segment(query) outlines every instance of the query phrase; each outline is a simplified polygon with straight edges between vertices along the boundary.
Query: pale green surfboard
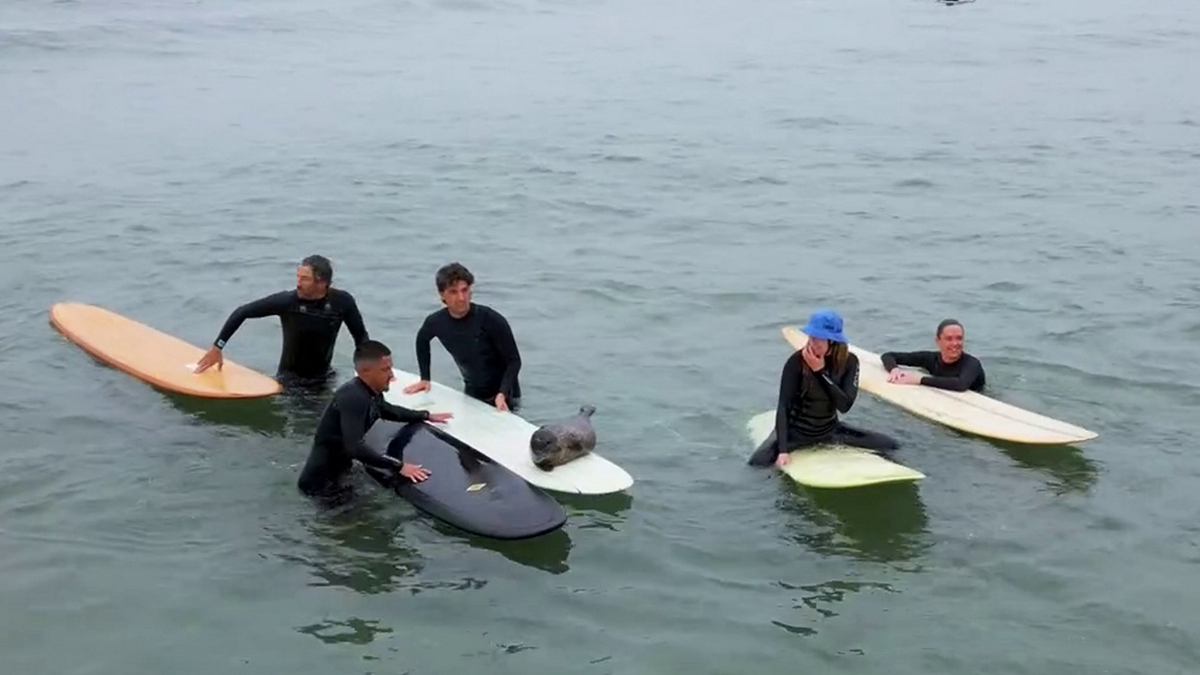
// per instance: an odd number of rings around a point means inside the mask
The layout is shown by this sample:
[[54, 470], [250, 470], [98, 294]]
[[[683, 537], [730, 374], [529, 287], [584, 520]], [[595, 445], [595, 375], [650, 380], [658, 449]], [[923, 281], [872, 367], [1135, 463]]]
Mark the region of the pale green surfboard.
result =
[[[782, 468], [782, 472], [798, 483], [806, 486], [824, 488], [851, 488], [883, 483], [913, 481], [925, 478], [923, 473], [888, 460], [872, 452], [843, 445], [823, 445], [792, 451], [790, 462]], [[770, 435], [775, 421], [775, 410], [770, 410], [756, 415], [747, 422], [747, 433], [756, 448]]]

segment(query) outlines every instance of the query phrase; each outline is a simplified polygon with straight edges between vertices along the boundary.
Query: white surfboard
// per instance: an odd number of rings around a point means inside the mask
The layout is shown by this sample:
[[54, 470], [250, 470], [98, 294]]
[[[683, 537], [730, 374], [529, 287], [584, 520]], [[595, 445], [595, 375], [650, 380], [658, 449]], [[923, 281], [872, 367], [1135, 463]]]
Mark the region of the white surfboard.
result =
[[[965, 432], [1001, 440], [1027, 444], [1068, 444], [1086, 441], [1098, 437], [1095, 432], [1005, 403], [973, 391], [957, 392], [919, 385], [889, 383], [879, 354], [851, 345], [849, 350], [857, 355], [860, 362], [860, 389], [917, 415]], [[782, 329], [785, 339], [796, 349], [800, 349], [807, 343], [807, 336], [794, 327], [788, 326]]]
[[[546, 472], [533, 464], [530, 448], [530, 438], [538, 427], [512, 412], [502, 412], [485, 403], [434, 381], [429, 391], [410, 395], [402, 392], [405, 387], [420, 380], [419, 375], [393, 368], [395, 377], [384, 397], [390, 403], [410, 408], [453, 413], [453, 418], [445, 423], [433, 425], [468, 444], [537, 487], [558, 492], [582, 494], [605, 494], [619, 492], [630, 487], [634, 481], [625, 470], [594, 452]], [[566, 410], [563, 417], [569, 416], [575, 410]]]
[[[872, 452], [850, 446], [829, 444], [800, 449], [791, 452], [789, 462], [780, 470], [801, 485], [822, 488], [848, 488], [895, 482], [916, 481], [926, 477], [923, 473], [888, 460]], [[775, 423], [775, 411], [771, 410], [753, 416], [747, 424], [747, 433], [756, 448], [770, 435]]]

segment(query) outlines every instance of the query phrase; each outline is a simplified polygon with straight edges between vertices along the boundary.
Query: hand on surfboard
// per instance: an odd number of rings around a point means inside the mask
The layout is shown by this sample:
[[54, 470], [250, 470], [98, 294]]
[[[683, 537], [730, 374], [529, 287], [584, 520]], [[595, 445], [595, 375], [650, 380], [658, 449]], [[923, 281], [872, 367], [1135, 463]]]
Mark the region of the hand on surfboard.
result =
[[403, 389], [403, 393], [408, 394], [414, 394], [419, 392], [428, 391], [430, 388], [430, 382], [426, 380], [422, 380], [409, 385]]
[[398, 473], [414, 482], [419, 482], [423, 481], [429, 477], [430, 472], [417, 464], [408, 464], [406, 463], [401, 466]]
[[435, 423], [444, 423], [453, 417], [453, 413], [432, 413], [431, 411], [428, 421]]
[[898, 384], [920, 384], [922, 376], [920, 374], [895, 368], [887, 374], [887, 382]]
[[198, 362], [194, 372], [198, 374], [202, 373], [208, 369], [216, 363], [218, 371], [221, 371], [223, 366], [223, 351], [214, 345], [208, 350]]
[[790, 460], [790, 454], [785, 452], [780, 452], [777, 457], [775, 461], [775, 466], [781, 468], [787, 464]]

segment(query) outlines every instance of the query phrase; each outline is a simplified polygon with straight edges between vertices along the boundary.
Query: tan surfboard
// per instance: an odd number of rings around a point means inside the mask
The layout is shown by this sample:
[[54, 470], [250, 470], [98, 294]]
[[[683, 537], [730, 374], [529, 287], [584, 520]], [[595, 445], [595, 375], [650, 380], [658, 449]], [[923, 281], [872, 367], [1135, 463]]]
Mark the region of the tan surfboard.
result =
[[259, 398], [278, 394], [283, 388], [272, 378], [226, 359], [220, 372], [215, 366], [200, 374], [194, 373], [194, 367], [206, 350], [104, 308], [80, 303], [64, 302], [53, 305], [50, 311], [50, 323], [63, 335], [100, 361], [161, 389], [195, 397], [227, 399]]
[[[1077, 443], [1097, 438], [1098, 434], [1087, 429], [1008, 404], [974, 391], [956, 392], [919, 385], [889, 383], [879, 354], [851, 345], [850, 349], [860, 360], [860, 389], [917, 415], [967, 433], [1016, 443], [1054, 445]], [[807, 336], [795, 327], [788, 326], [781, 329], [785, 338], [797, 351], [807, 343]]]

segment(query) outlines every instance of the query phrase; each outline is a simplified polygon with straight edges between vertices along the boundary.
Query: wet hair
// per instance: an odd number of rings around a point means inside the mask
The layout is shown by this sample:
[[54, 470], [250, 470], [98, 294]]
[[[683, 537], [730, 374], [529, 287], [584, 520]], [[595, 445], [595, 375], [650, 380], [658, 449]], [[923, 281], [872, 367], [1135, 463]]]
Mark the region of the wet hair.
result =
[[326, 257], [319, 255], [309, 255], [301, 261], [301, 266], [307, 266], [312, 270], [314, 278], [317, 282], [331, 283], [333, 274], [332, 264]]
[[358, 344], [354, 350], [353, 359], [354, 365], [356, 369], [364, 366], [373, 364], [386, 357], [392, 355], [390, 350], [384, 343], [374, 340], [368, 339]]
[[456, 261], [443, 266], [437, 270], [435, 277], [436, 286], [439, 293], [443, 292], [452, 285], [456, 284], [460, 281], [464, 281], [469, 287], [474, 284], [475, 279], [472, 273], [464, 266]]
[[946, 318], [937, 325], [936, 337], [940, 338], [945, 329], [952, 326], [956, 326], [963, 328], [962, 324], [958, 321], [951, 318]]

